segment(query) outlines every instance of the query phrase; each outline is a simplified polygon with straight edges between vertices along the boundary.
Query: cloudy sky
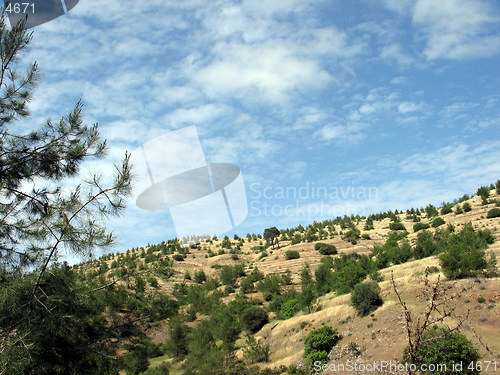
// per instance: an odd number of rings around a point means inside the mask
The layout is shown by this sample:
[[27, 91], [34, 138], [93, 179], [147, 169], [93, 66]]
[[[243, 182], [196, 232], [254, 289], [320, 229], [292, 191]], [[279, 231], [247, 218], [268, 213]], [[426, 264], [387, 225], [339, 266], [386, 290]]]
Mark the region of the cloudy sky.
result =
[[[330, 0], [252, 0], [118, 1], [82, 0], [70, 13], [34, 29], [34, 39], [24, 61], [37, 61], [44, 75], [31, 104], [31, 124], [64, 115], [82, 98], [87, 123], [97, 122], [110, 147], [109, 159], [89, 162], [87, 168], [108, 174], [125, 153], [160, 135], [195, 124], [206, 161], [238, 164], [246, 186], [248, 217], [228, 234], [261, 233], [267, 226], [287, 227], [351, 213], [365, 214], [390, 209], [404, 209], [449, 201], [500, 178], [499, 96], [500, 78], [500, 3], [492, 0]], [[126, 215], [109, 223], [120, 239], [119, 250], [164, 240], [176, 235], [170, 212], [143, 211], [131, 203]]]

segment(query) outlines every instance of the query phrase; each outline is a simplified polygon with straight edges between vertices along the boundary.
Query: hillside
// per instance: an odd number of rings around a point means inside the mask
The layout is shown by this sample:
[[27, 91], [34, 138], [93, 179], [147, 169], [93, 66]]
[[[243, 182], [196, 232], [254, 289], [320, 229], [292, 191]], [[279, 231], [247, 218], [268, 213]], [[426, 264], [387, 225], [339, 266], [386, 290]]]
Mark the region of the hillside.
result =
[[[447, 279], [440, 265], [439, 254], [417, 258], [415, 247], [419, 245], [419, 233], [430, 232], [438, 238], [443, 232], [459, 233], [470, 225], [477, 230], [488, 230], [493, 238], [486, 251], [487, 257], [500, 255], [500, 217], [487, 218], [488, 212], [497, 206], [500, 196], [493, 188], [487, 200], [477, 195], [470, 197], [466, 196], [452, 204], [446, 204], [436, 211], [425, 209], [360, 217], [344, 218], [281, 231], [278, 244], [272, 246], [259, 235], [249, 235], [245, 238], [223, 239], [216, 238], [185, 248], [181, 247], [174, 241], [106, 256], [98, 260], [73, 267], [86, 279], [97, 278], [103, 286], [120, 287], [143, 296], [167, 295], [183, 301], [179, 310], [187, 326], [194, 328], [211, 317], [210, 308], [194, 307], [188, 292], [180, 292], [181, 288], [201, 287], [214, 283], [203, 292], [208, 296], [218, 291], [224, 304], [243, 299], [263, 308], [269, 312], [269, 321], [253, 335], [270, 348], [268, 362], [256, 363], [260, 369], [304, 364], [304, 340], [312, 330], [325, 326], [333, 326], [343, 336], [330, 353], [331, 363], [344, 363], [350, 359], [362, 364], [377, 361], [401, 361], [404, 349], [408, 344], [403, 311], [391, 283], [392, 276], [403, 300], [414, 314], [424, 312], [427, 302], [421, 298], [426, 273], [432, 283], [442, 279], [445, 296], [454, 296], [452, 304], [457, 310], [444, 322], [453, 325], [462, 316], [468, 315], [460, 330], [478, 348], [482, 361], [500, 361], [500, 328], [499, 322], [500, 278], [490, 273], [488, 278], [482, 277]], [[316, 271], [327, 263], [331, 264], [345, 255], [349, 255], [358, 262], [362, 255], [380, 262], [376, 276], [384, 304], [362, 318], [351, 304], [350, 293], [341, 293], [322, 288]], [[300, 299], [301, 275], [306, 263], [316, 281], [315, 294], [317, 298], [306, 308], [297, 309], [289, 319], [282, 319], [277, 305], [282, 306], [290, 299]], [[373, 247], [383, 247], [391, 237], [398, 243], [409, 243], [413, 255], [397, 264], [390, 261], [384, 266], [380, 266], [381, 253], [375, 257]], [[162, 345], [169, 340], [169, 322], [173, 317], [142, 323], [138, 327], [156, 344]], [[249, 283], [243, 288], [244, 279], [255, 273], [261, 272], [260, 280], [271, 275], [285, 275], [289, 279], [281, 285], [280, 292], [270, 298], [259, 287], [259, 281]], [[151, 361], [153, 368], [166, 361], [171, 367], [171, 373], [184, 374], [185, 360], [174, 360], [171, 355], [163, 355]], [[339, 254], [325, 256], [332, 259], [327, 262], [315, 247], [318, 242], [335, 246]], [[437, 217], [443, 219], [444, 224], [415, 232], [414, 225], [418, 223], [432, 223]], [[242, 335], [237, 335], [235, 357], [244, 360], [242, 348], [246, 345]], [[131, 338], [116, 338], [115, 343], [122, 353], [126, 353], [125, 344]], [[122, 315], [132, 314], [135, 306], [131, 304], [120, 309]], [[298, 258], [289, 260], [291, 250], [298, 252]], [[137, 292], [137, 276], [143, 281]], [[470, 205], [470, 210], [463, 212], [464, 205]]]

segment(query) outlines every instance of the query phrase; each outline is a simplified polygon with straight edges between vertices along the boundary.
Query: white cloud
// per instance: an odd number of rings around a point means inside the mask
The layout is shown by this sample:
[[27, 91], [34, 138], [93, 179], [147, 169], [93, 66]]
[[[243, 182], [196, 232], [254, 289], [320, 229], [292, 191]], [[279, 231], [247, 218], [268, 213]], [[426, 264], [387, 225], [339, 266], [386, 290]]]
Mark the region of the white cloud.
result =
[[398, 106], [398, 112], [402, 114], [405, 114], [413, 112], [420, 111], [421, 110], [423, 106], [421, 103], [409, 102], [401, 102]]
[[177, 128], [189, 125], [206, 125], [212, 122], [220, 116], [230, 111], [230, 107], [224, 105], [206, 104], [201, 106], [190, 108], [181, 108], [169, 113], [163, 117], [162, 121], [166, 126]]
[[409, 174], [415, 174], [422, 177], [439, 176], [439, 181], [446, 181], [449, 183], [455, 183], [464, 186], [468, 189], [477, 188], [478, 185], [495, 181], [500, 174], [500, 165], [497, 160], [500, 160], [500, 142], [490, 142], [477, 146], [472, 146], [461, 143], [446, 146], [428, 153], [420, 153], [412, 155], [398, 163], [399, 167], [402, 172]]
[[194, 76], [194, 80], [210, 97], [229, 96], [235, 96], [239, 98], [246, 98], [253, 101], [269, 100], [273, 102], [283, 102], [295, 89], [322, 86], [331, 80], [330, 74], [321, 68], [317, 61], [300, 58], [290, 49], [280, 44], [266, 43], [265, 45], [255, 46], [238, 44], [234, 45], [225, 45], [218, 47], [225, 52], [221, 58], [200, 69]]
[[500, 22], [500, 17], [497, 10], [485, 2], [476, 0], [462, 0], [458, 2], [454, 0], [418, 0], [413, 10], [413, 23], [425, 33], [427, 44], [424, 52], [426, 57], [431, 60], [442, 58], [455, 59], [479, 57], [495, 55], [500, 52], [500, 38], [493, 27]]
[[340, 140], [344, 142], [354, 143], [358, 142], [364, 138], [363, 130], [367, 129], [367, 124], [360, 122], [354, 122], [347, 125], [326, 125], [317, 130], [312, 137], [323, 141]]
[[415, 63], [415, 59], [408, 55], [404, 52], [399, 44], [394, 43], [389, 45], [382, 47], [381, 54], [381, 58], [387, 61], [393, 61], [399, 65], [406, 66]]

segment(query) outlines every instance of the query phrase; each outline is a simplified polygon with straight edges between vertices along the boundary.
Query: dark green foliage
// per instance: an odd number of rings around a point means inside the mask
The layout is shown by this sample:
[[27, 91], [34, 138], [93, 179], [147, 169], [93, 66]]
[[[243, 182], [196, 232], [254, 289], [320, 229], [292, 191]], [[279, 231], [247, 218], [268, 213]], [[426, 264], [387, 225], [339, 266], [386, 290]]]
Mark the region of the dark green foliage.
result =
[[[462, 363], [460, 374], [477, 374], [481, 372], [475, 370], [475, 365], [480, 358], [479, 350], [463, 335], [455, 331], [452, 332], [445, 328], [434, 327], [423, 333], [422, 342], [416, 351], [416, 355], [420, 360], [415, 364], [420, 368], [423, 364], [430, 365], [441, 364], [446, 366], [447, 371], [424, 371], [423, 374], [440, 374], [445, 375], [458, 373], [450, 370], [454, 364]], [[406, 357], [405, 361], [410, 361]]]
[[177, 301], [173, 299], [169, 296], [165, 294], [160, 293], [149, 297], [146, 300], [147, 305], [142, 312], [148, 316], [150, 321], [157, 321], [172, 317], [176, 315], [178, 311], [179, 305]]
[[290, 319], [296, 312], [300, 310], [301, 306], [299, 299], [292, 299], [283, 303], [280, 308], [278, 316], [283, 319]]
[[282, 276], [275, 274], [270, 274], [263, 279], [259, 282], [258, 282], [256, 286], [258, 291], [262, 293], [264, 297], [268, 301], [272, 299], [273, 295], [277, 295], [281, 294], [283, 282]]
[[220, 279], [223, 284], [226, 285], [232, 286], [233, 288], [236, 286], [236, 282], [239, 277], [245, 276], [244, 265], [242, 264], [238, 264], [240, 265], [230, 266], [222, 266], [220, 273]]
[[287, 250], [285, 254], [285, 259], [288, 260], [296, 259], [300, 258], [300, 253], [297, 251], [291, 250]]
[[180, 254], [175, 254], [172, 256], [173, 260], [180, 262], [180, 261], [184, 261], [184, 256]]
[[465, 202], [462, 207], [464, 212], [468, 212], [472, 210], [472, 208], [469, 202]]
[[152, 277], [151, 277], [149, 278], [148, 279], [148, 283], [151, 287], [156, 288], [159, 286], [158, 281], [156, 278]]
[[333, 245], [322, 243], [316, 243], [314, 247], [316, 251], [317, 249], [321, 255], [334, 255], [338, 253], [338, 252], [335, 246]]
[[200, 284], [206, 281], [207, 279], [205, 272], [202, 270], [196, 270], [194, 274], [194, 280], [195, 282]]
[[391, 222], [389, 225], [389, 229], [392, 230], [396, 231], [401, 230], [406, 230], [405, 226], [402, 223], [398, 222]]
[[[104, 157], [107, 150], [106, 143], [101, 139], [97, 125], [89, 126], [83, 122], [82, 103], [78, 102], [70, 113], [54, 121], [48, 120], [41, 125], [24, 123], [31, 117], [27, 105], [41, 76], [36, 63], [23, 68], [21, 52], [31, 43], [32, 35], [25, 29], [22, 21], [16, 25], [7, 26], [3, 12], [0, 19], [0, 151], [0, 271], [2, 275], [0, 283], [0, 374], [114, 374], [112, 352], [107, 346], [111, 322], [102, 317], [105, 290], [94, 290], [89, 284], [100, 284], [108, 267], [104, 262], [96, 262], [97, 271], [84, 282], [65, 266], [55, 265], [58, 254], [89, 256], [96, 250], [106, 250], [114, 241], [114, 236], [105, 228], [109, 218], [123, 211], [126, 196], [130, 193], [131, 171], [127, 154], [117, 169], [112, 185], [108, 187], [97, 174], [77, 184], [82, 162], [93, 157]], [[113, 295], [109, 304], [124, 304]], [[70, 180], [77, 183], [66, 184]]]
[[440, 214], [443, 215], [454, 212], [453, 211], [452, 208], [453, 208], [453, 204], [444, 204], [440, 211]]
[[443, 252], [440, 256], [440, 263], [444, 273], [448, 278], [453, 279], [463, 278], [476, 276], [481, 273], [486, 269], [487, 265], [485, 254], [485, 250], [491, 240], [491, 234], [488, 230], [482, 231], [483, 230], [476, 231], [471, 224], [467, 224], [459, 233], [449, 235], [447, 239], [439, 244], [443, 247]]
[[269, 345], [255, 339], [253, 335], [246, 334], [244, 338], [245, 338], [245, 345], [243, 348], [243, 353], [244, 357], [248, 363], [268, 362], [270, 355], [270, 347]]
[[169, 367], [167, 363], [164, 362], [157, 367], [153, 368], [151, 368], [141, 373], [140, 375], [169, 375], [170, 373]]
[[500, 208], [493, 208], [487, 212], [487, 218], [493, 218], [500, 217]]
[[342, 237], [344, 240], [349, 242], [352, 244], [356, 244], [358, 239], [361, 237], [361, 233], [360, 232], [357, 228], [354, 227], [347, 231], [346, 231]]
[[439, 227], [440, 226], [446, 223], [447, 222], [443, 221], [445, 220], [439, 217], [437, 217], [433, 219], [432, 224], [431, 224], [433, 228]]
[[462, 214], [464, 212], [461, 206], [460, 205], [456, 205], [455, 212], [456, 215]]
[[500, 194], [500, 180], [497, 180], [495, 184], [495, 189], [497, 194]]
[[377, 269], [376, 264], [366, 255], [361, 256], [357, 255], [344, 255], [342, 257], [334, 259], [334, 271], [331, 276], [331, 285], [333, 290], [340, 294], [349, 293], [354, 287], [357, 284], [363, 280], [369, 275], [375, 273]]
[[490, 191], [489, 187], [485, 186], [483, 186], [477, 189], [477, 195], [481, 197], [482, 199], [483, 204], [486, 204], [488, 199], [490, 195]]
[[420, 223], [415, 224], [413, 227], [414, 232], [417, 232], [423, 229], [427, 229], [430, 228], [430, 225], [426, 223], [418, 222]]
[[331, 266], [323, 264], [321, 264], [315, 272], [315, 276], [317, 292], [319, 295], [323, 295], [331, 291], [332, 287], [333, 280], [332, 279], [333, 275], [331, 270]]
[[438, 211], [437, 208], [430, 204], [425, 208], [425, 211], [428, 218], [430, 218], [438, 215]]
[[364, 226], [364, 230], [373, 230], [374, 228], [373, 220], [369, 219], [367, 219], [365, 224]]
[[328, 355], [330, 351], [338, 342], [342, 337], [335, 328], [334, 330], [331, 326], [324, 326], [324, 327], [311, 331], [306, 338], [304, 342], [304, 357], [308, 366], [312, 367], [317, 360], [323, 364], [328, 361]]
[[362, 283], [356, 285], [351, 293], [351, 303], [361, 316], [365, 316], [369, 314], [375, 310], [383, 304], [382, 298], [380, 296], [380, 288], [376, 282], [371, 281]]
[[414, 255], [416, 259], [419, 259], [431, 256], [437, 254], [439, 250], [437, 243], [435, 242], [432, 234], [428, 231], [424, 230], [424, 231], [418, 233], [417, 238], [416, 244], [414, 250]]
[[245, 294], [250, 293], [255, 291], [255, 288], [254, 283], [250, 277], [248, 275], [247, 277], [243, 279], [240, 283], [240, 288], [241, 292]]
[[279, 240], [280, 232], [276, 227], [272, 227], [270, 228], [266, 228], [263, 236], [266, 241], [274, 248], [275, 243], [279, 245]]
[[406, 239], [400, 242], [399, 241], [400, 236], [395, 236], [391, 235], [391, 236], [386, 242], [383, 246], [373, 246], [372, 254], [376, 256], [376, 262], [379, 269], [387, 267], [391, 264], [400, 264], [405, 262], [409, 260], [413, 255], [413, 251], [410, 244]]
[[259, 307], [255, 306], [251, 306], [244, 310], [241, 316], [241, 321], [244, 328], [254, 333], [260, 330], [268, 321], [268, 316], [267, 312], [263, 309]]
[[183, 324], [179, 318], [176, 318], [169, 321], [169, 337], [165, 344], [163, 345], [162, 349], [167, 353], [173, 357], [177, 359], [183, 359], [187, 355], [188, 351], [187, 347], [188, 343], [188, 336], [191, 329], [187, 325]]
[[225, 236], [222, 242], [221, 246], [222, 248], [231, 249], [232, 247], [232, 245], [230, 240], [228, 236]]
[[[3, 351], [0, 357], [0, 372], [8, 375], [49, 373], [54, 374], [80, 374], [84, 371], [89, 374], [115, 374], [110, 348], [106, 346], [104, 339], [111, 333], [103, 314], [105, 298], [99, 298], [105, 291], [92, 295], [89, 288], [77, 282], [75, 273], [65, 266], [56, 265], [42, 277], [43, 293], [37, 290], [36, 295], [37, 300], [32, 300], [33, 287], [35, 275], [31, 275], [21, 278], [10, 278], [0, 284], [0, 332], [16, 332], [14, 337], [3, 336], [0, 342]], [[16, 337], [22, 337], [23, 342], [17, 341]]]

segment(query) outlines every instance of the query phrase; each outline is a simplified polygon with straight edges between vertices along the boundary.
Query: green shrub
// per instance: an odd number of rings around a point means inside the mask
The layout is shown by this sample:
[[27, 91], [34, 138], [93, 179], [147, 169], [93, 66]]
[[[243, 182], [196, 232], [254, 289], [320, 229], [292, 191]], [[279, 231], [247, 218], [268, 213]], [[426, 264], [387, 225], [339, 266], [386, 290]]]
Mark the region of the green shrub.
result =
[[179, 254], [175, 254], [171, 257], [176, 261], [184, 261], [184, 259], [183, 255]]
[[152, 277], [150, 277], [149, 279], [148, 277], [148, 282], [151, 287], [156, 288], [159, 286], [158, 281], [156, 278]]
[[292, 299], [283, 303], [280, 308], [279, 313], [279, 317], [283, 319], [290, 319], [299, 309], [300, 311], [300, 303], [298, 299]]
[[316, 249], [314, 250], [318, 250], [321, 255], [334, 255], [338, 253], [338, 252], [335, 246], [333, 245], [322, 243], [316, 243], [314, 248]]
[[493, 218], [500, 217], [500, 208], [493, 208], [487, 212], [487, 218]]
[[202, 270], [197, 270], [199, 271], [195, 271], [194, 276], [194, 281], [197, 283], [201, 284], [206, 281], [207, 278], [205, 272]]
[[414, 232], [417, 232], [423, 229], [427, 229], [430, 228], [430, 225], [426, 223], [418, 222], [420, 223], [415, 224], [413, 227]]
[[272, 299], [273, 295], [277, 295], [281, 294], [281, 287], [283, 283], [283, 278], [279, 275], [273, 274], [269, 274], [265, 278], [258, 282], [256, 286], [257, 290], [263, 294], [264, 298], [268, 301]]
[[220, 273], [220, 279], [223, 284], [226, 285], [232, 286], [234, 288], [236, 285], [236, 281], [239, 277], [244, 276], [245, 276], [244, 265], [240, 264], [233, 266], [222, 266]]
[[296, 259], [300, 258], [300, 255], [298, 251], [291, 250], [287, 250], [285, 254], [285, 259], [288, 260]]
[[253, 335], [245, 334], [245, 345], [243, 348], [243, 355], [247, 362], [251, 364], [261, 362], [269, 362], [270, 352], [270, 347], [269, 345], [255, 339]]
[[[423, 371], [422, 374], [439, 374], [445, 375], [455, 373], [459, 373], [450, 371], [455, 364], [462, 363], [461, 374], [477, 374], [481, 372], [476, 370], [475, 366], [480, 357], [479, 352], [471, 342], [463, 335], [455, 331], [450, 331], [446, 328], [433, 327], [423, 334], [421, 343], [417, 349], [415, 355], [420, 360], [416, 364], [419, 368], [423, 365], [433, 365], [440, 364], [447, 370]], [[406, 349], [404, 361], [411, 362]]]
[[483, 201], [484, 202], [490, 195], [490, 191], [489, 187], [485, 186], [481, 186], [483, 187], [478, 188], [477, 193], [477, 195], [481, 197]]
[[439, 258], [441, 266], [446, 277], [450, 279], [456, 279], [460, 278], [473, 277], [479, 274], [487, 267], [487, 263], [485, 255], [485, 250], [491, 240], [491, 233], [488, 231], [475, 231], [471, 224], [468, 224], [457, 234], [450, 235], [447, 241], [443, 244], [444, 250]]
[[437, 218], [433, 219], [432, 223], [432, 227], [435, 228], [440, 226], [444, 224], [445, 224], [445, 223], [444, 219], [443, 219], [439, 217], [435, 217]]
[[259, 307], [255, 306], [251, 306], [244, 310], [241, 316], [241, 320], [243, 327], [253, 333], [259, 331], [268, 321], [268, 316], [267, 312], [263, 309]]
[[414, 255], [416, 259], [420, 259], [431, 256], [438, 253], [439, 249], [438, 245], [434, 239], [432, 233], [426, 231], [418, 232], [417, 239], [414, 250]]
[[429, 218], [439, 215], [438, 214], [438, 210], [433, 205], [429, 204], [425, 209], [425, 211], [428, 219]]
[[365, 316], [374, 311], [383, 304], [382, 298], [380, 296], [380, 288], [377, 283], [373, 281], [361, 283], [355, 286], [351, 294], [351, 303], [361, 316]]
[[469, 202], [465, 202], [462, 206], [462, 208], [464, 212], [468, 212], [472, 210], [471, 204]]
[[247, 277], [240, 281], [240, 289], [243, 294], [245, 294], [253, 292], [255, 290], [254, 283], [251, 278], [252, 277], [247, 276]]
[[441, 208], [440, 213], [442, 215], [449, 214], [447, 213], [452, 213], [452, 209], [453, 205], [452, 204], [448, 204], [446, 205], [445, 205]]
[[306, 338], [304, 342], [304, 355], [307, 365], [311, 367], [313, 366], [315, 362], [319, 362], [324, 365], [328, 360], [328, 355], [331, 349], [340, 341], [342, 337], [335, 328], [334, 330], [331, 326], [324, 326], [324, 327], [311, 331]]
[[405, 226], [402, 223], [398, 222], [391, 222], [389, 225], [389, 229], [392, 230], [396, 231], [401, 230], [406, 230]]

